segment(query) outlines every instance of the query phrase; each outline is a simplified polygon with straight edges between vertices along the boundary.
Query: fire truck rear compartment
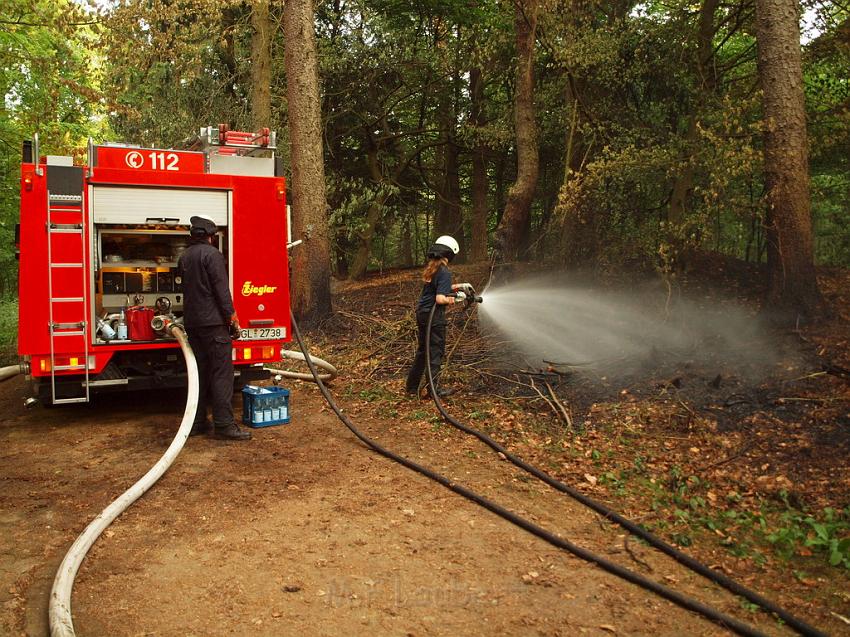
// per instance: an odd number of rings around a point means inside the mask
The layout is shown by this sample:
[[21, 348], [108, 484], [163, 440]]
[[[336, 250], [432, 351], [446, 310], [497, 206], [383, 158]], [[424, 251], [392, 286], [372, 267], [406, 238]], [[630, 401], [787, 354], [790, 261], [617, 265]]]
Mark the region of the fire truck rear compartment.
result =
[[[230, 194], [227, 190], [185, 189], [137, 186], [91, 185], [89, 190], [92, 230], [92, 259], [94, 267], [91, 297], [94, 301], [93, 314], [109, 324], [107, 330], [98, 325], [94, 343], [138, 341], [151, 341], [144, 331], [133, 330], [131, 325], [125, 338], [115, 338], [121, 313], [131, 307], [157, 308], [158, 315], [169, 311], [179, 318], [183, 309], [182, 285], [177, 268], [179, 258], [188, 245], [189, 219], [200, 214], [212, 218], [220, 229], [215, 238], [216, 245], [228, 260], [228, 241]], [[166, 340], [165, 336], [154, 336], [153, 340]]]

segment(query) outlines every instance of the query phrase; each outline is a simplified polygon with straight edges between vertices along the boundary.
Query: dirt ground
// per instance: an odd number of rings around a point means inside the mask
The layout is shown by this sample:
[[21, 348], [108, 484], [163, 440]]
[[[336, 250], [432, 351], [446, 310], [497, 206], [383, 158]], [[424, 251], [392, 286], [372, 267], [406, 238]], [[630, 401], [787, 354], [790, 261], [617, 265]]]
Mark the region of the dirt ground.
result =
[[[725, 630], [554, 548], [441, 487], [369, 451], [340, 424], [312, 385], [292, 382], [292, 424], [255, 430], [253, 441], [238, 444], [193, 437], [162, 480], [109, 528], [84, 561], [73, 592], [73, 618], [79, 635], [613, 635], [721, 635]], [[148, 469], [170, 443], [184, 409], [181, 393], [104, 397], [89, 406], [25, 410], [26, 384], [20, 377], [0, 386], [0, 632], [5, 635], [47, 635], [47, 600], [55, 571], [70, 544], [93, 517]], [[332, 386], [345, 408], [366, 433], [401, 454], [437, 470], [576, 543], [700, 599], [772, 635], [791, 634], [783, 626], [636, 541], [583, 508], [524, 475], [477, 442], [439, 424], [432, 405], [400, 396], [398, 381], [381, 382], [353, 356], [349, 370]], [[700, 556], [834, 635], [848, 628], [828, 610], [846, 612], [850, 599], [833, 604], [841, 578], [812, 587], [800, 586], [780, 563], [760, 568], [707, 549]], [[556, 465], [535, 456], [534, 434], [503, 438], [550, 470]], [[333, 359], [334, 345], [320, 339], [319, 353]], [[390, 279], [382, 284], [381, 298], [398, 286]]]
[[[72, 598], [75, 624], [79, 635], [367, 635], [586, 634], [723, 635], [717, 627], [554, 549], [441, 488], [366, 450], [323, 408], [315, 389], [300, 387], [294, 391], [292, 425], [258, 430], [250, 443], [236, 444], [193, 438], [162, 481], [125, 514], [98, 541], [80, 571]], [[46, 635], [47, 599], [55, 571], [70, 543], [96, 513], [146, 470], [164, 450], [179, 421], [180, 398], [103, 401], [89, 408], [25, 411], [25, 382], [16, 379], [2, 387], [2, 551], [0, 565], [3, 634]], [[541, 486], [518, 479], [515, 473], [466, 441], [419, 423], [378, 422], [369, 427], [370, 433], [413, 458], [470, 485], [589, 548], [628, 563], [621, 535]], [[643, 548], [632, 546], [662, 577], [742, 618], [755, 619], [731, 598]], [[762, 617], [762, 629], [779, 635], [779, 627]]]

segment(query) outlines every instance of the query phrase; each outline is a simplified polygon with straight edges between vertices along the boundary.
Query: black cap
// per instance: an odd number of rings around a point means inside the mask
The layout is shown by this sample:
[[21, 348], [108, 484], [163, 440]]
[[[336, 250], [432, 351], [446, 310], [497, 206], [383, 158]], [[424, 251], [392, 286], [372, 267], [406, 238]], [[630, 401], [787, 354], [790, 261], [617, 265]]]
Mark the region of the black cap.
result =
[[217, 227], [215, 223], [211, 218], [204, 216], [192, 216], [190, 219], [191, 228], [190, 233], [196, 229], [203, 230], [208, 235], [213, 235], [217, 232]]

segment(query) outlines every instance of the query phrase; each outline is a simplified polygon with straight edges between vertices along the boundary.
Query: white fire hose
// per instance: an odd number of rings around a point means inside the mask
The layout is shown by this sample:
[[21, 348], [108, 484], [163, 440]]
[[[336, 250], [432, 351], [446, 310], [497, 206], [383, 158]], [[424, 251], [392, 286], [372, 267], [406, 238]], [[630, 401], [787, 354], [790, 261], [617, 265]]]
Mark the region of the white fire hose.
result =
[[[49, 602], [49, 621], [51, 637], [71, 637], [75, 635], [71, 612], [71, 595], [75, 577], [82, 562], [88, 551], [103, 531], [124, 511], [140, 497], [161, 477], [174, 461], [186, 442], [196, 414], [199, 391], [198, 369], [194, 355], [181, 325], [173, 325], [168, 328], [178, 341], [185, 357], [188, 379], [187, 400], [182, 422], [172, 442], [161, 458], [144, 476], [109, 505], [91, 522], [73, 544], [65, 556], [56, 574]], [[4, 372], [0, 368], [0, 376]]]
[[[333, 365], [326, 361], [311, 354], [310, 358], [313, 363], [327, 372], [323, 374], [319, 374], [319, 377], [323, 382], [330, 381], [338, 375], [338, 371]], [[265, 370], [275, 373], [287, 378], [315, 382], [312, 374], [306, 373], [296, 372], [265, 366]], [[298, 351], [292, 351], [281, 349], [281, 357], [301, 361], [305, 361], [304, 354]]]
[[0, 367], [0, 382], [10, 379], [17, 375], [22, 371], [20, 365], [9, 365], [11, 366]]

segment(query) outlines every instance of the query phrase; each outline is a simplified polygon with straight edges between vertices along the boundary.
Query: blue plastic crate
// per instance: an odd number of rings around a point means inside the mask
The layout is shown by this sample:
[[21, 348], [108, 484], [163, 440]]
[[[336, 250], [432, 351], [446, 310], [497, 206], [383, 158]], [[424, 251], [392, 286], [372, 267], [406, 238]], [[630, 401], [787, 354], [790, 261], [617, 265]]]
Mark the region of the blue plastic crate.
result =
[[243, 405], [243, 423], [254, 428], [285, 424], [290, 423], [290, 414], [289, 403], [290, 393], [288, 389], [273, 386], [263, 387], [248, 385], [242, 389]]

